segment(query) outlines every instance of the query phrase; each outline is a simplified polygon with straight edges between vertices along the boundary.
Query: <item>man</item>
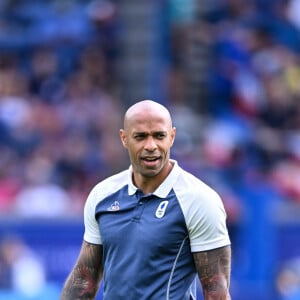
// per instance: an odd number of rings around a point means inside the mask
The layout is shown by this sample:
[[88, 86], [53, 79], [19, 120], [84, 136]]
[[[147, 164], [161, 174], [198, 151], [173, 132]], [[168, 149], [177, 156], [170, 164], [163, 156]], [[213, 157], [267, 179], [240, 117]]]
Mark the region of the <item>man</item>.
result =
[[175, 138], [176, 128], [172, 126], [171, 116], [165, 107], [151, 100], [143, 100], [130, 107], [124, 115], [124, 129], [120, 129], [120, 137], [124, 146], [128, 151], [131, 164], [129, 169], [106, 179], [95, 186], [88, 197], [84, 211], [85, 232], [82, 247], [77, 261], [63, 288], [61, 300], [94, 299], [101, 279], [104, 279], [104, 300], [184, 300], [197, 299], [192, 287], [197, 273], [201, 282], [205, 300], [229, 300], [230, 267], [231, 261], [230, 242], [225, 224], [226, 215], [221, 201], [217, 193], [191, 174], [181, 169], [176, 161], [170, 159], [170, 151]]

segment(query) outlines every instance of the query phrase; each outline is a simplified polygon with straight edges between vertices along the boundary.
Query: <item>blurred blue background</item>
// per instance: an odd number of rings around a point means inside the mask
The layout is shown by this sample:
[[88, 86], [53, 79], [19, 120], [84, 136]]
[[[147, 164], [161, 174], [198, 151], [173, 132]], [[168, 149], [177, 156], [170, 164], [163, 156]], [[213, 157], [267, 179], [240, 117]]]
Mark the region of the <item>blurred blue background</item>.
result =
[[300, 300], [300, 0], [173, 0], [133, 1], [103, 0], [88, 1], [78, 0], [1, 0], [0, 5], [0, 300], [58, 300], [63, 283], [74, 264], [82, 242], [83, 228], [82, 208], [87, 195], [93, 185], [107, 176], [128, 167], [129, 161], [117, 135], [125, 109], [136, 101], [149, 98], [168, 105], [178, 134], [171, 154], [180, 164], [216, 189], [222, 197], [228, 216], [228, 226], [232, 242], [233, 255], [231, 293], [234, 300]]

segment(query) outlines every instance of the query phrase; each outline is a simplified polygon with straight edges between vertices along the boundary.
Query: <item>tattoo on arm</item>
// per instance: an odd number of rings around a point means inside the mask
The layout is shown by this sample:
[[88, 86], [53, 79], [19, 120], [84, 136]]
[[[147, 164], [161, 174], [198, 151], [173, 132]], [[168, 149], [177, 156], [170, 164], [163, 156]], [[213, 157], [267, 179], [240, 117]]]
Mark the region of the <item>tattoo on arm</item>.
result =
[[202, 287], [205, 300], [230, 300], [229, 289], [230, 282], [231, 260], [231, 249], [229, 245], [224, 247], [208, 251], [198, 252], [193, 254], [195, 264]]
[[83, 241], [79, 256], [75, 265], [72, 271], [68, 277], [65, 283], [61, 296], [60, 300], [73, 300], [77, 299], [84, 300], [90, 299], [90, 300], [94, 299], [98, 290], [101, 278], [103, 274], [102, 257], [102, 245], [97, 245], [91, 244]]

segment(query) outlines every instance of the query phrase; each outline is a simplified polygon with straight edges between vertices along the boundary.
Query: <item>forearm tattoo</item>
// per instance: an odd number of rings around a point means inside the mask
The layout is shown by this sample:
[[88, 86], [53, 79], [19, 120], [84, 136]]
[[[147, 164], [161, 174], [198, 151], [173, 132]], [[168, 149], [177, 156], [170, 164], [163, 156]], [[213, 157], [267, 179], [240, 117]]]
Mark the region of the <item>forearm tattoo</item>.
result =
[[206, 300], [230, 300], [229, 289], [230, 279], [231, 257], [231, 250], [230, 246], [224, 247], [208, 251], [194, 253], [194, 258], [195, 264], [202, 286], [204, 298]]
[[99, 287], [100, 280], [102, 277], [102, 246], [90, 244], [84, 241], [77, 261], [64, 286], [60, 300], [85, 300], [89, 299], [91, 300], [95, 298], [97, 291]]

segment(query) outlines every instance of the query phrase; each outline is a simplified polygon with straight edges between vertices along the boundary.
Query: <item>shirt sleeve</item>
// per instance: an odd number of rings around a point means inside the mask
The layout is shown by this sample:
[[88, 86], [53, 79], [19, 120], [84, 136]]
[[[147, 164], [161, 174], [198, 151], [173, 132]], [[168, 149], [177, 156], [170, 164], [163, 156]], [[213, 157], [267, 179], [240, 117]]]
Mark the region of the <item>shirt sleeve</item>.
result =
[[95, 209], [97, 202], [96, 192], [96, 188], [94, 188], [89, 195], [86, 201], [84, 208], [84, 225], [85, 229], [84, 234], [84, 240], [87, 242], [95, 244], [102, 244], [102, 240], [101, 237], [98, 223], [95, 217]]
[[230, 245], [230, 241], [226, 224], [226, 213], [221, 199], [215, 191], [208, 189], [205, 194], [204, 198], [202, 194], [199, 198], [196, 195], [192, 205], [186, 217], [189, 232], [191, 249], [192, 252], [205, 251], [214, 249], [228, 245]]
[[180, 177], [175, 189], [185, 220], [189, 235], [191, 250], [193, 252], [205, 251], [214, 249], [228, 245], [230, 245], [230, 239], [228, 233], [226, 222], [226, 214], [223, 203], [218, 193], [213, 189], [197, 178], [184, 172], [185, 176]]

